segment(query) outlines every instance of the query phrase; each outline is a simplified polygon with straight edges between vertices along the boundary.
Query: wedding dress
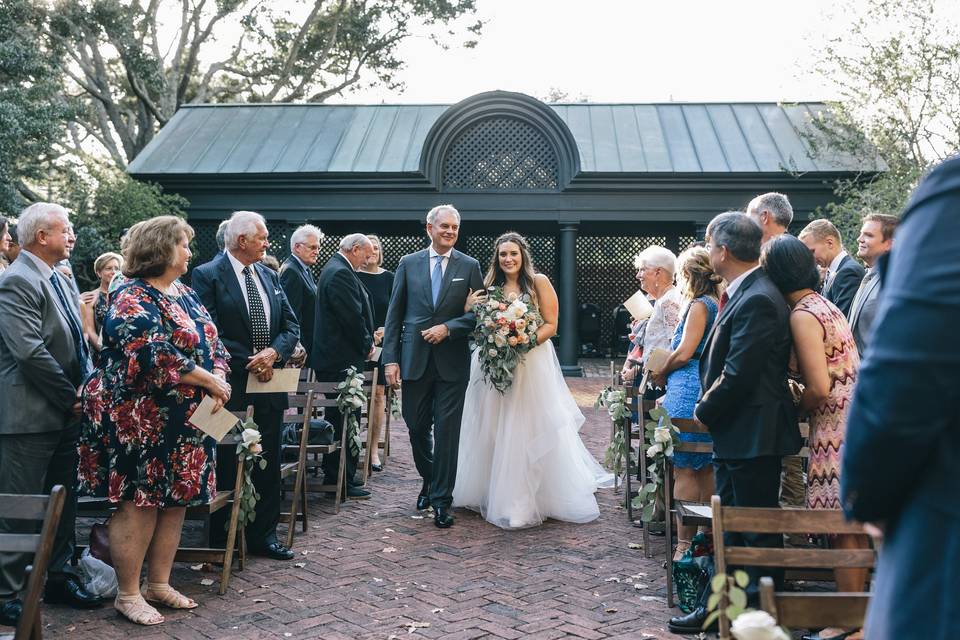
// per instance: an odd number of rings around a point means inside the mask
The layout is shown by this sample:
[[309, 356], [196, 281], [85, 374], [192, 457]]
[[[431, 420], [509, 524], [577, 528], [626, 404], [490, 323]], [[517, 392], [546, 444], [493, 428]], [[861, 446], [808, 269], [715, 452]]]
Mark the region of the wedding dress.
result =
[[536, 526], [548, 518], [580, 523], [592, 521], [600, 515], [594, 494], [598, 487], [613, 486], [613, 476], [605, 471], [584, 446], [578, 433], [585, 420], [565, 382], [552, 343], [547, 341], [528, 352], [515, 370], [513, 384], [502, 394], [484, 381], [477, 352], [472, 355], [470, 377], [465, 399], [459, 447], [458, 470], [452, 504], [479, 511], [489, 522], [506, 529]]

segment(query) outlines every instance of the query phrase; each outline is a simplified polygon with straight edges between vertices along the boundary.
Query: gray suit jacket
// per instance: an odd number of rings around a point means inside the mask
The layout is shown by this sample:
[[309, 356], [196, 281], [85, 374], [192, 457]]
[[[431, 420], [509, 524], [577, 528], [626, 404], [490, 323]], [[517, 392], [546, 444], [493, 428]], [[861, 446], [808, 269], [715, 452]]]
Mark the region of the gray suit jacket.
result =
[[[77, 398], [77, 388], [82, 382], [82, 369], [66, 317], [54, 288], [28, 256], [21, 256], [0, 277], [0, 407], [0, 434], [39, 433], [61, 430], [73, 421], [70, 411]], [[61, 278], [68, 296], [72, 290], [65, 278], [55, 271], [56, 277]], [[70, 301], [79, 319], [79, 302], [71, 297]]]
[[879, 274], [871, 270], [864, 278], [852, 301], [848, 319], [859, 354], [862, 358], [867, 344], [871, 329], [878, 305], [881, 286]]
[[[477, 290], [483, 287], [479, 264], [475, 259], [456, 250], [452, 251], [443, 279], [437, 305], [432, 300], [429, 248], [402, 257], [394, 278], [394, 285], [386, 317], [381, 361], [385, 364], [399, 363], [403, 380], [417, 380], [423, 376], [431, 354], [441, 379], [445, 381], [463, 381], [469, 376], [470, 360], [468, 338], [475, 328], [476, 320], [473, 312], [464, 312], [464, 306], [470, 289]], [[449, 338], [436, 345], [432, 345], [423, 340], [419, 331], [441, 323], [449, 328]]]

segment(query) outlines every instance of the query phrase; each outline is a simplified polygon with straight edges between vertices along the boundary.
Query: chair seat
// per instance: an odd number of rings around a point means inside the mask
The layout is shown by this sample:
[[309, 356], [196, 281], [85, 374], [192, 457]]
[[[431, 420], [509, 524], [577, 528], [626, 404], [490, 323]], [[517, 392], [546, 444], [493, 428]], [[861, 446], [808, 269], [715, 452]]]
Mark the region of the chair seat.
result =
[[677, 515], [679, 516], [681, 524], [685, 526], [709, 526], [712, 522], [712, 516], [695, 512], [691, 507], [701, 507], [709, 509], [710, 505], [703, 503], [699, 503], [676, 500], [675, 502]]

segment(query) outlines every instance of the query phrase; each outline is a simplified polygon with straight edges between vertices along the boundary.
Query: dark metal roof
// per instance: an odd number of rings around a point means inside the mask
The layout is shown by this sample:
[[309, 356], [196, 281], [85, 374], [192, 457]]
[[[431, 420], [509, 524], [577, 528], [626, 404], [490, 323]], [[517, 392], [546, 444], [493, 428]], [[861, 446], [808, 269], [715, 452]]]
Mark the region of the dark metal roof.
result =
[[[129, 167], [134, 175], [325, 173], [407, 174], [420, 172], [422, 146], [433, 124], [451, 105], [228, 104], [183, 106]], [[803, 133], [813, 131], [810, 120], [826, 112], [822, 103], [779, 104], [751, 103], [578, 104], [549, 105], [568, 126], [579, 149], [582, 173], [777, 173], [785, 171], [825, 173], [871, 171], [885, 168], [879, 160], [836, 153], [815, 155]]]

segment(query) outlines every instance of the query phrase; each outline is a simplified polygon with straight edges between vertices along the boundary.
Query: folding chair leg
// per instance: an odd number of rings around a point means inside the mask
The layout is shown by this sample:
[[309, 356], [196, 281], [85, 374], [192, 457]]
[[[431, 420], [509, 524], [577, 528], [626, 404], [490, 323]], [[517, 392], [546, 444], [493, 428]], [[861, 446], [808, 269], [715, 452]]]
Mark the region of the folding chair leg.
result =
[[627, 419], [622, 421], [621, 426], [623, 431], [624, 443], [624, 448], [621, 453], [625, 459], [624, 487], [625, 493], [625, 506], [630, 523], [633, 524], [634, 520], [632, 501], [632, 480], [630, 464], [632, 453], [632, 442], [631, 437], [632, 425], [632, 421]]
[[306, 478], [304, 477], [300, 495], [302, 516], [302, 530], [305, 534], [308, 530], [308, 521], [306, 488], [305, 484]]
[[672, 569], [673, 545], [672, 538], [673, 521], [672, 496], [672, 479], [671, 466], [668, 460], [664, 462], [664, 480], [662, 488], [662, 493], [664, 502], [665, 518], [665, 552], [666, 560], [665, 564], [666, 570], [666, 597], [668, 608], [674, 607]]
[[[288, 523], [287, 539], [286, 548], [292, 548], [294, 543], [294, 537], [297, 523], [298, 509], [301, 505], [301, 497], [305, 492], [302, 485], [304, 479], [302, 477], [302, 467], [298, 467], [296, 476], [294, 478], [294, 484], [293, 495], [290, 504], [290, 513]], [[307, 517], [304, 509], [304, 519]]]

